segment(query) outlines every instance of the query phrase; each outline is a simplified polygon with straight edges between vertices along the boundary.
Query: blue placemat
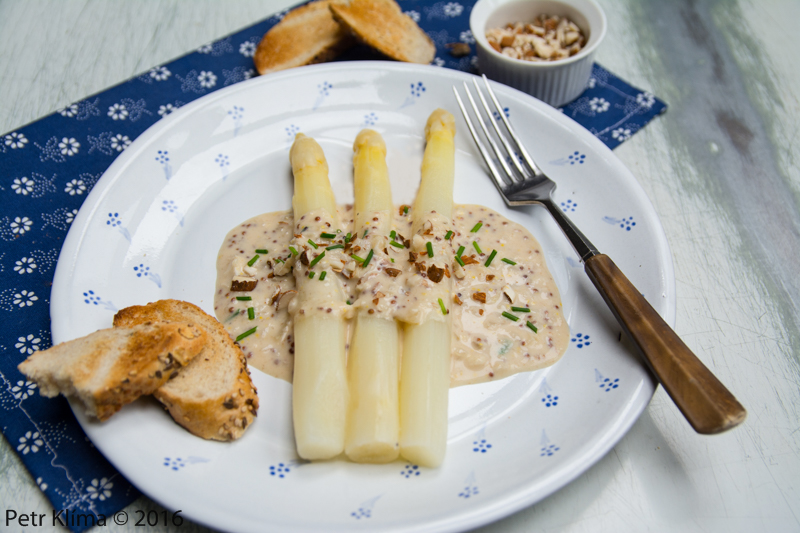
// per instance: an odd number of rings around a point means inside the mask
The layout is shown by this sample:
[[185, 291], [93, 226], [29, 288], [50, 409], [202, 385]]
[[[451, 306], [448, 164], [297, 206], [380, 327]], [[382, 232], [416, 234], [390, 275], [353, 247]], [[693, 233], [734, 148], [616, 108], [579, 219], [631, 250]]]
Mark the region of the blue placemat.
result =
[[[251, 59], [263, 34], [283, 17], [285, 11], [107, 90], [70, 105], [31, 124], [0, 136], [0, 351], [0, 413], [3, 433], [54, 507], [54, 519], [75, 531], [82, 531], [103, 515], [108, 518], [139, 496], [139, 492], [110, 465], [85, 436], [64, 398], [45, 399], [15, 367], [30, 354], [50, 346], [49, 298], [56, 261], [67, 232], [86, 195], [115, 158], [147, 128], [176, 109], [204, 95], [256, 75]], [[627, 84], [597, 64], [585, 93], [561, 110], [613, 149], [666, 109], [666, 105], [651, 94]], [[401, 7], [432, 37], [438, 49], [434, 65], [470, 72], [479, 72], [468, 17], [474, 1], [401, 0]], [[376, 52], [357, 46], [338, 60], [380, 59]], [[474, 53], [457, 59], [449, 53], [448, 43], [467, 42]]]

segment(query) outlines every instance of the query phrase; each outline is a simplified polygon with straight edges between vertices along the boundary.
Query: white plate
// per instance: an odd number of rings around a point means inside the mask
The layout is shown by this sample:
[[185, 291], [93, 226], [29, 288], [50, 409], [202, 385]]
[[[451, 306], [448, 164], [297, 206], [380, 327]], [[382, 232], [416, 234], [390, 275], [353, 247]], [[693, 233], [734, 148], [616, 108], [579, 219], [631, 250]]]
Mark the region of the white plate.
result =
[[[451, 70], [386, 62], [364, 62], [306, 67], [250, 80], [201, 98], [154, 125], [125, 150], [95, 186], [72, 225], [57, 265], [51, 305], [53, 340], [58, 343], [110, 326], [114, 310], [163, 298], [178, 298], [198, 304], [212, 315], [216, 254], [228, 229], [259, 213], [290, 208], [291, 180], [288, 152], [295, 131], [316, 137], [328, 156], [332, 183], [339, 203], [352, 202], [351, 145], [362, 127], [376, 128], [386, 140], [395, 203], [411, 203], [418, 185], [425, 121], [432, 110], [442, 106], [457, 115], [456, 203], [482, 203], [527, 226], [539, 238], [562, 296], [573, 339], [563, 359], [550, 369], [451, 390], [448, 447], [445, 463], [438, 469], [417, 468], [402, 461], [380, 466], [352, 464], [342, 460], [311, 464], [298, 462], [293, 443], [289, 384], [253, 370], [261, 405], [257, 422], [235, 443], [206, 442], [181, 429], [153, 400], [139, 400], [102, 425], [75, 412], [90, 439], [135, 486], [160, 503], [197, 522], [229, 531], [457, 531], [493, 521], [542, 499], [581, 474], [613, 447], [645, 409], [655, 385], [635, 356], [556, 225], [540, 207], [507, 210], [492, 186], [455, 105], [451, 87], [470, 76]], [[670, 252], [656, 213], [633, 176], [604, 145], [571, 119], [523, 93], [496, 84], [495, 89], [526, 144], [545, 171], [560, 183], [554, 197], [599, 248], [610, 255], [669, 323], [674, 322], [675, 294]]]

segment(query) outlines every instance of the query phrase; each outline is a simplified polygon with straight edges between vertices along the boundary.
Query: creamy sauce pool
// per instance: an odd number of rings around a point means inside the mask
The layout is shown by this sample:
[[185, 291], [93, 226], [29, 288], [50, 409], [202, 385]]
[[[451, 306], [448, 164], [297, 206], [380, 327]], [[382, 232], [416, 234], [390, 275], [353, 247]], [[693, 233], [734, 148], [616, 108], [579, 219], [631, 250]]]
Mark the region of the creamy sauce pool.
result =
[[[294, 345], [292, 315], [298, 313], [340, 314], [351, 320], [359, 311], [417, 324], [432, 314], [442, 316], [438, 298], [447, 283], [432, 283], [424, 271], [436, 278], [441, 267], [452, 284], [451, 296], [443, 304], [452, 317], [451, 386], [489, 381], [551, 365], [563, 355], [569, 342], [569, 331], [562, 311], [560, 297], [537, 240], [524, 228], [486, 207], [475, 205], [455, 205], [451, 226], [432, 215], [430, 232], [437, 236], [453, 230], [452, 239], [434, 238], [434, 258], [428, 258], [423, 243], [411, 233], [411, 209], [397, 209], [392, 224], [394, 236], [371, 233], [354, 235], [352, 206], [339, 206], [340, 228], [313, 212], [295, 223], [291, 211], [268, 213], [249, 219], [230, 231], [218, 253], [215, 314], [234, 338], [256, 328], [255, 332], [238, 341], [251, 365], [281, 380], [292, 381]], [[347, 305], [327, 306], [317, 300], [312, 307], [297, 296], [296, 275], [304, 286], [319, 288], [318, 294], [345, 294]], [[350, 254], [365, 259], [371, 249], [374, 255], [365, 269]], [[454, 258], [463, 245], [462, 267]], [[324, 250], [326, 255], [309, 267], [309, 263]], [[492, 251], [497, 252], [489, 266], [484, 266]], [[336, 248], [351, 234], [347, 247]], [[480, 222], [482, 227], [476, 232], [470, 231]], [[318, 278], [323, 270], [327, 274], [321, 282]], [[306, 277], [313, 269], [316, 278]]]

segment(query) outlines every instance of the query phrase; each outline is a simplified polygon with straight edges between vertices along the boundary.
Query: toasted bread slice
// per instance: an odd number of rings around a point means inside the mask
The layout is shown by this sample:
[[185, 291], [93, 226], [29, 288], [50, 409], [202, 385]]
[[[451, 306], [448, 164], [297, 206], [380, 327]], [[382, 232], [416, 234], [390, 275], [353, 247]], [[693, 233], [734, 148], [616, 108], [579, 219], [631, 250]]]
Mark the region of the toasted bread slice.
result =
[[266, 33], [257, 48], [254, 58], [256, 68], [260, 74], [264, 74], [289, 68], [327, 61], [353, 45], [355, 41], [347, 29], [343, 28], [334, 20], [329, 7], [335, 0], [320, 0], [299, 7], [291, 11], [277, 24]]
[[105, 420], [115, 413], [124, 405], [143, 395], [151, 394], [178, 374], [179, 370], [201, 353], [209, 336], [201, 330], [188, 323], [156, 324], [142, 324], [135, 326], [100, 330], [85, 337], [62, 343], [47, 350], [36, 352], [17, 367], [23, 374], [37, 383], [42, 395], [52, 397], [62, 394], [80, 400], [89, 415]]
[[428, 64], [434, 59], [436, 50], [433, 42], [423, 30], [408, 16], [404, 14], [395, 0], [351, 0], [347, 3], [332, 3], [330, 7], [336, 21], [347, 27], [361, 40], [389, 57], [400, 61], [423, 64]]
[[203, 438], [224, 441], [238, 439], [253, 421], [259, 405], [257, 394], [250, 377], [245, 356], [221, 324], [198, 307], [190, 303], [177, 300], [161, 300], [144, 306], [134, 306], [119, 311], [114, 318], [114, 326], [124, 327], [147, 322], [191, 322], [208, 334], [209, 340], [205, 351], [190, 364], [174, 379], [168, 382], [154, 393], [155, 397], [164, 404], [175, 421], [194, 434]]

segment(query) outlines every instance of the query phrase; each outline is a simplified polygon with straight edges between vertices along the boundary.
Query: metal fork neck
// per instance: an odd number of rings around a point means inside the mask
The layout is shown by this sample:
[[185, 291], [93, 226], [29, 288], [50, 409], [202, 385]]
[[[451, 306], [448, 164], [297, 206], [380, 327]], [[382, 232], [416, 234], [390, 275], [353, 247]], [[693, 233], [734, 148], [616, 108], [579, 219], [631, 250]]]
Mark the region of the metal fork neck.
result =
[[567, 216], [550, 198], [538, 200], [548, 210], [572, 245], [578, 255], [583, 262], [600, 253], [597, 249], [582, 233], [571, 221]]

